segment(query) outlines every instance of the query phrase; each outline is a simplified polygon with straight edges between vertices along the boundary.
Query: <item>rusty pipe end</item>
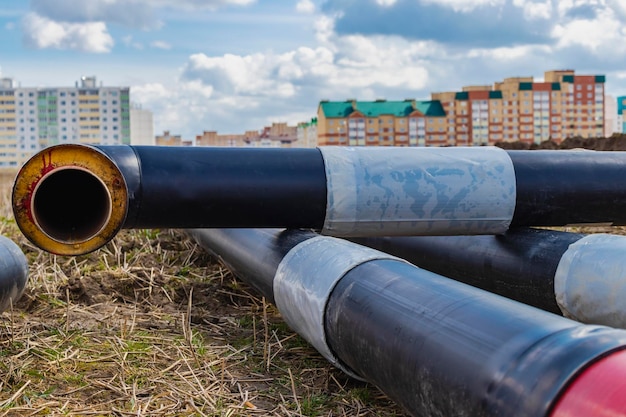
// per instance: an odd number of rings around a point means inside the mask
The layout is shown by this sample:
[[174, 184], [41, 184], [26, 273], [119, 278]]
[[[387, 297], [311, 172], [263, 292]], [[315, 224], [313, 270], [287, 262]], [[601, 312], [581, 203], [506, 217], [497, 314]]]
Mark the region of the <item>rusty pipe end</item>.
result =
[[47, 148], [36, 154], [22, 166], [13, 185], [12, 202], [13, 210], [17, 225], [25, 236], [36, 246], [51, 253], [62, 255], [79, 255], [91, 252], [101, 247], [113, 238], [122, 227], [126, 218], [128, 203], [128, 192], [125, 180], [120, 170], [113, 160], [95, 147], [76, 144], [64, 144]]

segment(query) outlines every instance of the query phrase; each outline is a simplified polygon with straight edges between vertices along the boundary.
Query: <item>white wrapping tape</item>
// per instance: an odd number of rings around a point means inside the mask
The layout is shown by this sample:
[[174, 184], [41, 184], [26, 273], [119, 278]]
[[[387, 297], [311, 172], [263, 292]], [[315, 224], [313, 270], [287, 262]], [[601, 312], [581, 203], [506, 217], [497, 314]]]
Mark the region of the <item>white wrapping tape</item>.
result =
[[381, 259], [399, 259], [390, 255], [336, 238], [319, 236], [309, 239], [295, 246], [283, 259], [279, 265], [273, 283], [275, 303], [286, 323], [321, 353], [329, 362], [355, 378], [360, 378], [341, 365], [340, 361], [335, 357], [326, 341], [324, 322], [326, 305], [334, 287], [345, 274], [359, 265], [372, 260]]
[[585, 237], [570, 245], [559, 262], [555, 276], [555, 294], [558, 305], [565, 316], [586, 323], [600, 324], [621, 328], [626, 328], [626, 237], [622, 236], [603, 234], [593, 234]]
[[327, 178], [327, 211], [322, 233], [335, 236], [414, 235], [497, 234], [507, 230], [513, 217], [516, 200], [516, 185], [514, 167], [506, 151], [495, 147], [403, 148], [381, 147], [319, 147], [324, 159]]

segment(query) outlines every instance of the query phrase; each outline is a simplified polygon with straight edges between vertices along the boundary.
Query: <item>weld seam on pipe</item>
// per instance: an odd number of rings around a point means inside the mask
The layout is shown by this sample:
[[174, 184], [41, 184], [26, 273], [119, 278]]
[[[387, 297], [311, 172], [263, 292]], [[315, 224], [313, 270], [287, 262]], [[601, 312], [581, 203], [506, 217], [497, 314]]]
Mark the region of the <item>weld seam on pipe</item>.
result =
[[376, 250], [359, 246], [337, 238], [317, 236], [300, 243], [288, 252], [279, 265], [274, 278], [273, 285], [275, 304], [289, 327], [298, 333], [332, 364], [354, 378], [363, 379], [342, 364], [332, 351], [327, 342], [325, 327], [325, 313], [328, 300], [337, 283], [351, 270], [366, 262], [385, 259], [406, 262], [395, 257]]
[[626, 311], [623, 307], [625, 301], [621, 297], [626, 291], [626, 239], [622, 236], [604, 234], [593, 234], [585, 237], [570, 245], [559, 261], [554, 282], [556, 300], [564, 316], [586, 323], [610, 323], [614, 326], [626, 327]]
[[327, 180], [327, 208], [322, 234], [344, 237], [369, 235], [374, 236], [412, 234], [497, 234], [507, 230], [513, 218], [516, 204], [516, 178], [513, 163], [507, 152], [495, 147], [460, 147], [440, 149], [434, 148], [320, 147], [324, 162]]

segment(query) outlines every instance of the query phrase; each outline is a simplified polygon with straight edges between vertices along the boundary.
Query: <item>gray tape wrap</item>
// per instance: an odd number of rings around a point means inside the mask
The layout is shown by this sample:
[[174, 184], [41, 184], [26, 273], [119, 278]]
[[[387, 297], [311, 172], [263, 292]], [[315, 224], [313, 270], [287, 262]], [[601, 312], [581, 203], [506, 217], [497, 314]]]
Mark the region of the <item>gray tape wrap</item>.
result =
[[508, 230], [514, 212], [516, 199], [516, 182], [513, 164], [506, 151], [494, 147], [404, 148], [380, 147], [319, 147], [324, 159], [327, 178], [327, 211], [322, 233], [335, 236], [412, 235], [497, 234]]
[[399, 259], [390, 255], [336, 238], [320, 236], [309, 239], [295, 246], [283, 259], [279, 265], [273, 283], [275, 303], [286, 323], [312, 345], [331, 363], [353, 377], [361, 379], [349, 370], [342, 366], [327, 344], [324, 326], [326, 304], [334, 287], [345, 274], [362, 263], [377, 259]]
[[626, 237], [606, 234], [594, 234], [585, 237], [570, 245], [559, 262], [554, 281], [556, 301], [565, 316], [586, 323], [601, 324], [613, 327], [626, 328]]

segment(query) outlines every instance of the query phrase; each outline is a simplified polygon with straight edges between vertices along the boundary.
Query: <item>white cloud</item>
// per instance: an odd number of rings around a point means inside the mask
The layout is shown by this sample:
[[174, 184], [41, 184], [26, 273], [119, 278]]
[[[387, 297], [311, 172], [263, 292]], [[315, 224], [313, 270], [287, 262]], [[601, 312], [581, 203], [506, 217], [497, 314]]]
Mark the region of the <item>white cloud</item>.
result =
[[205, 84], [210, 85], [218, 91], [227, 95], [237, 95], [289, 97], [295, 93], [295, 87], [289, 81], [289, 76], [281, 73], [279, 62], [280, 57], [258, 53], [253, 55], [241, 56], [230, 54], [226, 54], [220, 57], [210, 57], [204, 54], [195, 54], [190, 57], [184, 69], [185, 77], [191, 80], [200, 80]]
[[24, 39], [28, 45], [40, 49], [44, 48], [71, 49], [89, 52], [102, 53], [109, 52], [114, 44], [113, 39], [107, 30], [106, 25], [102, 22], [80, 23], [69, 23], [63, 22], [59, 23], [33, 13], [28, 13], [22, 21]]
[[388, 7], [393, 6], [396, 2], [398, 0], [375, 0], [375, 2], [379, 5], [384, 7]]
[[523, 8], [524, 16], [526, 19], [531, 20], [542, 19], [546, 20], [551, 18], [552, 14], [552, 0], [547, 0], [538, 2], [528, 1], [514, 0], [514, 5], [516, 5]]
[[297, 3], [296, 7], [296, 11], [300, 13], [303, 13], [310, 14], [315, 12], [315, 7], [314, 3], [310, 0], [301, 0]]
[[154, 48], [166, 50], [168, 50], [172, 48], [171, 44], [167, 42], [163, 41], [154, 41], [149, 45], [152, 46]]
[[521, 45], [523, 46], [505, 47], [501, 47], [490, 49], [472, 49], [465, 55], [469, 58], [478, 58], [495, 61], [504, 62], [512, 62], [522, 60], [527, 57], [531, 56], [536, 53], [549, 53], [553, 51], [549, 46], [541, 45]]
[[551, 35], [557, 40], [556, 44], [557, 48], [575, 47], [581, 47], [597, 54], [617, 54], [621, 55], [626, 53], [626, 29], [612, 10], [608, 9], [598, 10], [596, 19], [577, 19], [555, 25]]
[[155, 29], [161, 27], [163, 23], [156, 18], [156, 11], [160, 8], [168, 8], [188, 11], [197, 10], [215, 10], [221, 7], [233, 5], [238, 6], [244, 6], [252, 4], [256, 0], [88, 0], [31, 0], [32, 10], [38, 14], [58, 22], [70, 22], [75, 23], [98, 22], [115, 23], [130, 27], [145, 29]]
[[421, 0], [425, 4], [432, 4], [445, 6], [450, 8], [458, 12], [468, 12], [482, 6], [500, 6], [504, 4], [506, 0]]

